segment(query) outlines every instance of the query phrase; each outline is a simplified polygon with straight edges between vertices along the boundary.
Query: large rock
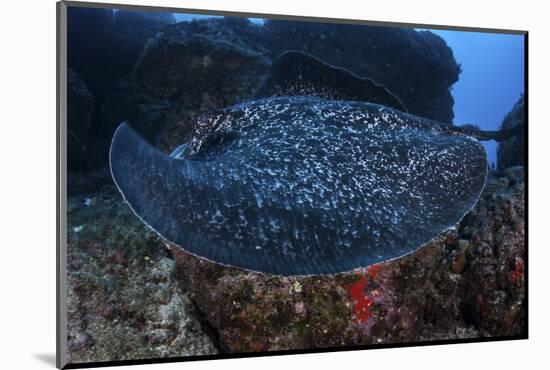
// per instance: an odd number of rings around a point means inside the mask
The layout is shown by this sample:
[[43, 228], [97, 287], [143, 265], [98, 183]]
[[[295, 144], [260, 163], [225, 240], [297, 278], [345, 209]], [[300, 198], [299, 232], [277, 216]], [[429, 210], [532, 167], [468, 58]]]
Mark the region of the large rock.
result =
[[100, 103], [110, 91], [113, 85], [122, 77], [130, 74], [147, 40], [157, 34], [166, 25], [176, 21], [171, 13], [162, 13], [104, 9], [80, 7], [68, 7], [68, 66], [80, 74], [86, 82]]
[[426, 117], [451, 122], [453, 101], [448, 88], [458, 79], [459, 69], [450, 50], [442, 39], [429, 32], [380, 27], [321, 24], [301, 22], [268, 21], [263, 27], [245, 19], [228, 17], [220, 19], [206, 19], [166, 26], [160, 34], [148, 41], [132, 75], [117, 85], [116, 91], [109, 96], [101, 110], [101, 122], [106, 133], [111, 133], [121, 121], [128, 120], [144, 137], [167, 152], [186, 140], [197, 115], [251, 98], [265, 76], [272, 60], [285, 50], [296, 49], [311, 53], [332, 64], [350, 69], [358, 75], [371, 77], [400, 96], [411, 112]]
[[88, 135], [92, 122], [92, 117], [94, 110], [94, 97], [81, 77], [71, 69], [69, 69], [67, 75], [67, 151], [68, 171], [78, 171], [83, 169], [86, 160]]
[[[525, 138], [524, 137], [523, 130], [520, 134], [498, 144], [497, 153], [497, 157], [498, 169], [502, 170], [514, 166], [524, 166], [524, 152], [525, 148], [524, 143]], [[511, 111], [506, 115], [501, 125], [501, 129], [510, 129], [519, 126], [524, 125], [525, 123], [524, 96], [522, 95], [519, 100], [515, 104]]]
[[131, 74], [136, 63], [149, 39], [153, 39], [159, 33], [169, 24], [175, 23], [175, 19], [172, 13], [163, 13], [139, 11], [119, 10], [114, 13], [112, 40], [113, 46], [109, 56], [111, 60], [111, 64], [110, 68], [114, 77], [112, 83], [116, 82], [122, 77]]
[[106, 168], [108, 147], [115, 128], [121, 121], [128, 120], [145, 137], [163, 150], [168, 151], [185, 141], [197, 115], [251, 98], [265, 76], [272, 60], [285, 50], [294, 49], [306, 51], [332, 64], [349, 69], [360, 76], [371, 77], [398, 95], [412, 113], [430, 118], [451, 122], [453, 101], [449, 88], [458, 78], [459, 70], [451, 51], [442, 39], [429, 32], [420, 32], [410, 29], [349, 25], [321, 24], [306, 22], [267, 21], [264, 27], [242, 18], [205, 19], [173, 24], [174, 19], [172, 14], [120, 10], [115, 12], [108, 10], [70, 7], [69, 12], [69, 66], [81, 75], [96, 99], [97, 111], [86, 145], [90, 148], [90, 169]]
[[327, 62], [350, 70], [359, 76], [371, 78], [384, 85], [401, 98], [409, 110], [413, 114], [446, 122], [452, 122], [454, 101], [449, 89], [458, 80], [460, 69], [455, 60], [452, 52], [443, 39], [429, 31], [418, 31], [407, 28], [386, 27], [308, 22], [293, 22], [278, 20], [268, 20], [265, 24], [265, 32], [269, 33], [272, 57], [286, 50], [299, 50], [308, 52]]
[[520, 335], [525, 333], [524, 198], [523, 168], [508, 170], [502, 177], [491, 179], [477, 206], [459, 225], [457, 231], [448, 232], [411, 255], [392, 261], [333, 276], [283, 277], [244, 271], [215, 264], [187, 253], [177, 246], [169, 244], [176, 261], [177, 272], [184, 289], [192, 293], [192, 298], [217, 332], [223, 349], [230, 352], [283, 350], [288, 349], [331, 347], [346, 345], [409, 342], [432, 340]]
[[[68, 66], [80, 75], [95, 98], [96, 112], [101, 112], [105, 104], [109, 105], [111, 100], [105, 103], [105, 98], [120, 91], [119, 87], [122, 79], [131, 75], [135, 65], [149, 39], [154, 38], [164, 27], [175, 22], [174, 14], [168, 13], [144, 12], [136, 11], [84, 8], [86, 7], [68, 7]], [[78, 132], [79, 128], [75, 128], [74, 134], [80, 138], [81, 145], [88, 148], [84, 169], [92, 171], [108, 167], [107, 159], [108, 144], [112, 135], [112, 124], [105, 124], [105, 119], [98, 114], [92, 117], [92, 124], [85, 133]], [[139, 94], [133, 104], [124, 104], [118, 109], [126, 109], [125, 119], [129, 119], [129, 112], [139, 114], [149, 109], [138, 109], [142, 105]], [[125, 90], [125, 94], [129, 91], [133, 93], [133, 89]]]
[[236, 20], [232, 18], [223, 18], [189, 22], [184, 22], [165, 28], [164, 32], [147, 44], [132, 76], [121, 83], [118, 90], [108, 98], [102, 109], [102, 121], [112, 131], [122, 120], [126, 120], [145, 137], [167, 151], [183, 142], [192, 129], [195, 118], [200, 114], [224, 107], [250, 98], [258, 87], [268, 69], [270, 61], [265, 55], [267, 51], [262, 46], [252, 42], [253, 36], [259, 36], [261, 27], [246, 20]]
[[108, 156], [109, 148], [114, 131], [119, 124], [124, 121], [132, 122], [133, 126], [138, 128], [145, 138], [151, 139], [155, 130], [160, 130], [167, 120], [172, 104], [168, 99], [154, 97], [149, 94], [137, 83], [131, 78], [127, 78], [118, 82], [110, 95], [106, 98], [101, 107], [97, 124], [98, 128], [102, 133], [96, 136], [93, 143], [95, 150], [91, 155], [93, 156], [92, 161], [96, 164], [95, 168], [108, 168]]

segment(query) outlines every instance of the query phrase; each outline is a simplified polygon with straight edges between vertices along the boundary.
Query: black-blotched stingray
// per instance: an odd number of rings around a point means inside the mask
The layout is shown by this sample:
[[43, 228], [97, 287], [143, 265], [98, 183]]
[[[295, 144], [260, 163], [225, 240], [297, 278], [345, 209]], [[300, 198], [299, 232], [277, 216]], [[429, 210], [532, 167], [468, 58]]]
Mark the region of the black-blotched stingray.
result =
[[507, 137], [512, 133], [472, 131], [408, 114], [399, 98], [372, 80], [360, 78], [343, 69], [333, 67], [303, 53], [289, 51], [277, 60], [256, 99], [205, 115], [198, 119], [192, 139], [168, 156], [147, 143], [125, 122], [115, 131], [110, 150], [110, 161], [112, 176], [124, 198], [138, 217], [165, 239], [196, 255], [221, 264], [273, 274], [300, 275], [340, 273], [409, 254], [458, 223], [476, 204], [484, 187], [487, 174], [487, 156], [484, 148], [474, 136], [482, 139]]

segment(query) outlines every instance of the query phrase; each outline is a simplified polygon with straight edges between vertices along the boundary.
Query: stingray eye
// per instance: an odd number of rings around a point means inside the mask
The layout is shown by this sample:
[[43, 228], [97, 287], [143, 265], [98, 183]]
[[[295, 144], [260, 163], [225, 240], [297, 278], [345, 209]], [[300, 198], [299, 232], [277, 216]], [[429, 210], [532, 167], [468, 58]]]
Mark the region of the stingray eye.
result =
[[208, 137], [204, 141], [197, 152], [193, 153], [187, 151], [183, 155], [187, 155], [189, 159], [200, 160], [213, 160], [226, 153], [229, 148], [235, 143], [239, 136], [237, 132], [219, 130]]
[[217, 131], [208, 141], [208, 143], [213, 146], [221, 146], [230, 144], [232, 142], [238, 138], [238, 134], [235, 132], [231, 132]]

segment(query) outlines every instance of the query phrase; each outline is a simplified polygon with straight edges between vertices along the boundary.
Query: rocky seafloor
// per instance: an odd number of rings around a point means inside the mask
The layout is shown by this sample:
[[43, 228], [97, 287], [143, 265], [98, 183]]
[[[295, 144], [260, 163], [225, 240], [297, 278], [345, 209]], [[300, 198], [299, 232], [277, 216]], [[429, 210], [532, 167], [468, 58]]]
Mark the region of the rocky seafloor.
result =
[[492, 172], [479, 202], [457, 227], [410, 255], [388, 262], [333, 276], [287, 277], [273, 276], [224, 267], [193, 256], [161, 240], [135, 217], [116, 190], [108, 185], [98, 192], [70, 198], [68, 210], [68, 246], [70, 251], [68, 263], [69, 362], [101, 361], [213, 354], [224, 352], [245, 352], [426, 341], [452, 339], [520, 336], [525, 334], [525, 220], [523, 167], [514, 167], [504, 171]]
[[102, 191], [83, 196], [70, 197], [68, 203], [68, 341], [67, 359], [69, 363], [77, 362], [106, 361], [211, 354], [219, 352], [217, 344], [189, 295], [173, 276], [174, 260], [155, 234], [147, 229], [134, 215], [113, 186], [105, 186]]

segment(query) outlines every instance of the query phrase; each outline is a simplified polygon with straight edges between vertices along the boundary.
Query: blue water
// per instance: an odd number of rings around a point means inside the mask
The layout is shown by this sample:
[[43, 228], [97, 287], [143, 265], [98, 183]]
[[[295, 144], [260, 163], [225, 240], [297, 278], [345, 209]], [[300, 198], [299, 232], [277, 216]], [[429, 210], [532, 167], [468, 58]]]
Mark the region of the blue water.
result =
[[[524, 91], [524, 37], [520, 35], [514, 35], [457, 31], [430, 30], [444, 39], [453, 52], [456, 60], [461, 66], [462, 70], [458, 82], [454, 84], [451, 91], [455, 101], [454, 109], [455, 117], [453, 123], [460, 125], [465, 123], [474, 124], [485, 130], [498, 130], [504, 117], [508, 113]], [[497, 161], [496, 154], [497, 143], [493, 141], [483, 142], [488, 154], [488, 161], [496, 166]], [[186, 14], [174, 14], [177, 21], [187, 21], [197, 18], [208, 18], [213, 16]], [[262, 25], [263, 19], [249, 18], [254, 22]]]
[[[524, 37], [520, 35], [493, 34], [473, 32], [430, 30], [444, 39], [453, 52], [456, 60], [461, 66], [462, 70], [458, 82], [453, 85], [452, 94], [455, 100], [454, 111], [455, 115], [454, 124], [474, 123], [484, 130], [498, 130], [504, 116], [508, 113], [524, 91]], [[496, 145], [495, 141], [483, 142], [487, 150], [490, 163], [496, 164]]]

